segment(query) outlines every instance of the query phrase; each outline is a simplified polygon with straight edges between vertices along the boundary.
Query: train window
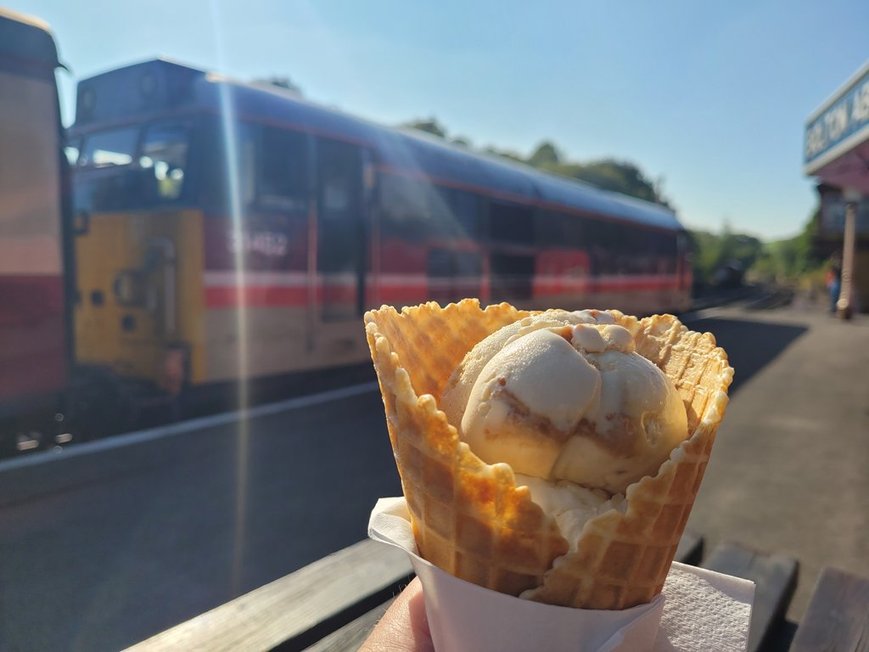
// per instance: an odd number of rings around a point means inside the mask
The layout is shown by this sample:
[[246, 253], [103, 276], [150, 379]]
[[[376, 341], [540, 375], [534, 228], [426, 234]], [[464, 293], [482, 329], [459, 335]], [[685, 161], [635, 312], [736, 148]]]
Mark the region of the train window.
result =
[[445, 249], [434, 248], [429, 250], [427, 259], [428, 299], [443, 303], [447, 303], [455, 298], [452, 287], [452, 252]]
[[494, 254], [490, 257], [491, 271], [491, 292], [493, 301], [505, 301], [522, 302], [531, 299], [532, 295], [535, 256]]
[[431, 278], [446, 278], [452, 276], [452, 252], [445, 249], [433, 248], [429, 252], [427, 263], [427, 275]]
[[430, 184], [423, 184], [423, 190], [426, 200], [426, 218], [429, 223], [431, 232], [444, 237], [457, 236], [461, 230], [458, 225], [451, 205], [450, 190], [437, 187]]
[[644, 247], [640, 233], [628, 226], [614, 224], [615, 252], [617, 263], [617, 270], [619, 274], [629, 274], [644, 273]]
[[480, 277], [482, 273], [482, 256], [477, 252], [472, 252], [460, 251], [455, 253], [454, 260], [454, 272], [456, 276], [465, 278], [472, 277]]
[[152, 169], [156, 183], [156, 194], [159, 199], [174, 200], [180, 197], [183, 189], [187, 162], [188, 132], [185, 126], [177, 124], [156, 124], [148, 127], [145, 132], [139, 164], [144, 169]]
[[565, 238], [566, 223], [567, 219], [565, 215], [547, 211], [538, 214], [535, 224], [535, 238], [536, 244], [542, 247], [562, 247], [568, 244]]
[[587, 242], [588, 238], [586, 231], [587, 219], [574, 215], [563, 215], [564, 225], [564, 234], [563, 245], [572, 248], [584, 248]]
[[659, 242], [657, 254], [658, 265], [657, 265], [659, 273], [676, 273], [677, 243], [677, 234], [673, 233], [662, 233], [657, 236]]
[[426, 189], [422, 183], [416, 180], [394, 175], [386, 174], [381, 178], [382, 227], [384, 234], [390, 237], [396, 237], [407, 240], [423, 240], [428, 237], [430, 229], [427, 218], [428, 212]]
[[137, 128], [127, 127], [90, 134], [85, 140], [83, 150], [78, 159], [79, 166], [102, 167], [128, 165], [132, 162], [136, 150], [139, 132]]
[[[263, 127], [261, 132], [260, 153], [258, 171], [258, 190], [257, 199], [261, 203], [282, 208], [305, 210], [307, 206], [308, 186], [306, 137], [301, 133], [269, 127]], [[334, 202], [340, 199], [335, 195], [326, 195], [326, 199]]]
[[433, 236], [446, 239], [477, 239], [479, 235], [479, 211], [480, 203], [477, 197], [471, 194], [437, 186], [428, 181], [404, 180], [404, 197], [388, 196], [404, 204], [398, 211], [406, 223], [414, 224], [416, 229], [422, 229], [429, 238]]
[[324, 293], [321, 305], [321, 315], [324, 320], [354, 319], [361, 315], [364, 305], [364, 274], [366, 266], [366, 224], [362, 206], [362, 191], [363, 171], [361, 150], [356, 146], [336, 141], [317, 139], [317, 175], [319, 204], [317, 234], [317, 266], [322, 279]]
[[427, 261], [427, 272], [429, 280], [429, 298], [441, 302], [456, 301], [469, 296], [479, 296], [482, 268], [482, 257], [478, 252], [470, 251], [456, 251], [440, 248], [433, 248], [429, 250]]
[[589, 219], [586, 225], [586, 231], [588, 235], [588, 249], [592, 264], [593, 272], [598, 275], [607, 274], [615, 274], [618, 270], [618, 263], [613, 239], [612, 224], [598, 219]]
[[505, 202], [492, 202], [490, 206], [490, 214], [489, 231], [491, 240], [497, 242], [503, 242], [515, 244], [532, 244], [534, 236], [534, 208]]
[[459, 236], [474, 240], [478, 240], [481, 234], [481, 202], [478, 196], [468, 192], [457, 190], [449, 191], [450, 204], [454, 221], [459, 231]]
[[[233, 190], [239, 193], [238, 200], [239, 208], [244, 209], [254, 202], [256, 147], [257, 129], [250, 124], [238, 123], [234, 131], [234, 148], [227, 147], [223, 135], [223, 128], [219, 121], [210, 117], [197, 122], [195, 129], [195, 153], [191, 160], [191, 167], [195, 161], [196, 171], [196, 187], [201, 194], [201, 203], [217, 214], [225, 216], [233, 212], [233, 200], [230, 195]], [[233, 153], [236, 159], [234, 164], [227, 163], [228, 156]]]

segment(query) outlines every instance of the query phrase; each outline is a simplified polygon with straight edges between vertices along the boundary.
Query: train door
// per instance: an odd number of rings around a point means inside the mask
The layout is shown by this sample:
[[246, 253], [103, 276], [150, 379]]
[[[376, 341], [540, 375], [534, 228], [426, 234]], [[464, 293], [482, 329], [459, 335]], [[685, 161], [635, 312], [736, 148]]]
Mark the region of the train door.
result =
[[318, 208], [317, 213], [316, 247], [317, 297], [315, 328], [315, 344], [320, 364], [340, 364], [358, 359], [365, 351], [362, 334], [361, 317], [365, 307], [365, 275], [367, 267], [368, 231], [367, 227], [369, 210], [364, 181], [365, 152], [357, 146], [320, 137], [317, 142], [316, 179]]

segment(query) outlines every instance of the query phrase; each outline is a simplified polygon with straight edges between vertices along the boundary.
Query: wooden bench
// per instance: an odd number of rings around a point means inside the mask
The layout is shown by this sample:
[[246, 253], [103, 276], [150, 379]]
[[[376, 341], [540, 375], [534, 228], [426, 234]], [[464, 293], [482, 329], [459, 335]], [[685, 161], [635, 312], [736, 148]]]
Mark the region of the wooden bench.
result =
[[388, 603], [413, 576], [409, 560], [403, 551], [367, 539], [333, 554], [129, 648], [138, 652], [171, 650], [228, 652], [240, 650], [304, 649], [370, 611]]
[[859, 577], [836, 568], [827, 567], [822, 572], [814, 589], [810, 603], [792, 643], [791, 652], [812, 652], [818, 650], [830, 651], [869, 652], [869, 579]]
[[781, 554], [766, 554], [732, 542], [724, 542], [716, 547], [707, 559], [700, 565], [705, 568], [733, 576], [753, 580], [756, 586], [749, 637], [748, 652], [756, 652], [762, 650], [776, 632], [777, 626], [783, 619], [795, 591], [797, 583], [799, 565], [796, 559]]
[[[161, 650], [306, 650], [313, 652], [357, 649], [404, 585], [413, 577], [406, 555], [397, 549], [365, 540], [131, 647], [137, 652]], [[757, 582], [749, 642], [751, 652], [773, 649], [786, 649], [791, 637], [783, 633], [784, 617], [798, 581], [798, 560], [779, 554], [768, 554], [731, 542], [721, 543], [704, 559], [702, 537], [686, 531], [675, 559]], [[826, 650], [869, 651], [869, 581], [836, 569], [826, 569], [821, 575], [806, 615], [793, 640], [792, 651]]]

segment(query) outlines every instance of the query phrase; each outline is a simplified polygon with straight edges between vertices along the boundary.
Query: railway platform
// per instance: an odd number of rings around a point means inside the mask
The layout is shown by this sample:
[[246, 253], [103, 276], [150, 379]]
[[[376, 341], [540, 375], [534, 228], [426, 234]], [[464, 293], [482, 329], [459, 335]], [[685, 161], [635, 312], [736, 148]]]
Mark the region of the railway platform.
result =
[[[14, 650], [60, 649], [107, 650], [133, 645], [363, 540], [368, 514], [377, 497], [400, 493], [386, 435], [379, 396], [374, 385], [365, 384], [251, 409], [247, 421], [228, 413], [69, 448], [60, 454], [44, 453], [0, 463], [0, 648]], [[831, 566], [869, 577], [869, 447], [864, 436], [869, 429], [869, 319], [860, 315], [848, 324], [813, 309], [750, 310], [736, 306], [686, 316], [690, 328], [712, 331], [729, 353], [736, 372], [731, 404], [688, 527], [703, 537], [709, 550], [732, 541], [799, 560], [801, 571], [786, 619], [800, 623], [822, 568]]]

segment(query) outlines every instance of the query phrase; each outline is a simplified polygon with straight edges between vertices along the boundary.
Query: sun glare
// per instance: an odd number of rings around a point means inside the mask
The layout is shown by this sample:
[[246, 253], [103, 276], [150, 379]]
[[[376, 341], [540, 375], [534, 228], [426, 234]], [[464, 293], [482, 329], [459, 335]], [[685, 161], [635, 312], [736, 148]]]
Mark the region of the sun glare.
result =
[[[239, 412], [236, 455], [236, 488], [232, 588], [236, 594], [242, 590], [242, 569], [245, 547], [245, 531], [249, 465], [248, 453], [249, 445], [249, 424], [247, 412], [249, 406], [248, 383], [248, 335], [245, 287], [246, 282], [243, 213], [240, 183], [238, 148], [234, 101], [231, 83], [220, 83], [219, 92], [224, 158], [226, 163], [225, 180], [228, 192], [231, 228], [230, 240], [233, 244], [234, 283], [236, 290], [236, 311], [238, 399]], [[219, 3], [211, 2], [211, 9], [216, 57], [220, 69], [224, 70], [226, 61], [220, 26]]]

